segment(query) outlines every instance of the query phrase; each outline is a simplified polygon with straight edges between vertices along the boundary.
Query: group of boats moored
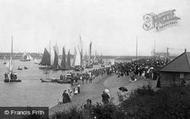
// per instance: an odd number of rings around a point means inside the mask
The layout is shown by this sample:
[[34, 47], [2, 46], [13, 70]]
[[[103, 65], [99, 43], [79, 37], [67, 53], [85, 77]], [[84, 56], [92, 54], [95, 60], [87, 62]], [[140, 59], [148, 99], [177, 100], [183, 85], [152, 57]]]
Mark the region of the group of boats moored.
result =
[[43, 78], [40, 79], [42, 83], [43, 82], [51, 82], [63, 84], [64, 83], [71, 83], [72, 79], [71, 80], [72, 76], [71, 78], [71, 73], [67, 73], [67, 74], [63, 76], [64, 75], [60, 75], [60, 79], [56, 78], [51, 78], [41, 79]]
[[[74, 56], [71, 55], [69, 50], [67, 55], [66, 56], [65, 49], [63, 46], [62, 53], [61, 63], [59, 65], [58, 45], [54, 46], [54, 50], [52, 54], [50, 49], [49, 52], [45, 47], [44, 52], [41, 61], [39, 64], [39, 69], [46, 70], [50, 70], [56, 71], [63, 70], [61, 71], [66, 70], [83, 71], [86, 68], [93, 68], [93, 64], [91, 56], [92, 46], [92, 41], [90, 44], [89, 52], [89, 56], [86, 64], [84, 66], [84, 63], [83, 50], [81, 46], [77, 51], [75, 47], [75, 49]], [[11, 37], [11, 50], [9, 62], [6, 62], [2, 63], [7, 65], [9, 72], [4, 74], [5, 77], [4, 82], [21, 82], [21, 80], [19, 79], [17, 79], [17, 74], [13, 72], [13, 64], [12, 60], [13, 50], [13, 37]], [[69, 74], [66, 75], [61, 78], [60, 76], [60, 79], [46, 77], [48, 78], [45, 79], [40, 78], [41, 82], [49, 82], [66, 83], [70, 83], [71, 81]], [[24, 53], [23, 55], [23, 59], [19, 60], [22, 61], [31, 61], [33, 58], [28, 54]], [[29, 68], [25, 66], [23, 67], [19, 66], [17, 69], [18, 70], [26, 70]], [[51, 57], [54, 56], [54, 58]]]

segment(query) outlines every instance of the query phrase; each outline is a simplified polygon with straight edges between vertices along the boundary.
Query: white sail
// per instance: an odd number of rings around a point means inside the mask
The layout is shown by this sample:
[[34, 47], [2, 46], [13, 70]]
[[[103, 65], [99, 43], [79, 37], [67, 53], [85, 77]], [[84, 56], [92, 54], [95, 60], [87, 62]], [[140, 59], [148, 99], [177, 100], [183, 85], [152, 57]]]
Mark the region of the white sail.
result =
[[36, 59], [34, 59], [34, 63], [37, 64], [41, 63]]
[[54, 55], [55, 57], [54, 50], [52, 50], [51, 45], [50, 43], [49, 49], [50, 57], [51, 65], [53, 65], [54, 61]]
[[57, 44], [53, 47], [54, 51], [54, 58], [53, 67], [58, 68], [59, 66], [59, 55], [58, 48]]
[[78, 48], [76, 51], [75, 61], [74, 65], [77, 66], [77, 65], [81, 65], [80, 62], [81, 64], [80, 52]]
[[76, 48], [74, 48], [74, 56], [72, 60], [72, 66], [75, 66], [76, 55], [77, 53]]
[[22, 59], [22, 60], [27, 61], [29, 61], [33, 60], [32, 56], [30, 54], [24, 53], [23, 52]]
[[6, 65], [7, 69], [8, 67], [8, 72], [13, 72], [13, 64], [12, 60], [13, 48], [13, 37], [11, 35], [11, 47], [10, 60], [9, 61]]
[[11, 59], [6, 65], [6, 66], [8, 70], [8, 72], [13, 72], [13, 68], [12, 57]]
[[28, 55], [29, 60], [33, 60], [33, 57], [30, 55]]

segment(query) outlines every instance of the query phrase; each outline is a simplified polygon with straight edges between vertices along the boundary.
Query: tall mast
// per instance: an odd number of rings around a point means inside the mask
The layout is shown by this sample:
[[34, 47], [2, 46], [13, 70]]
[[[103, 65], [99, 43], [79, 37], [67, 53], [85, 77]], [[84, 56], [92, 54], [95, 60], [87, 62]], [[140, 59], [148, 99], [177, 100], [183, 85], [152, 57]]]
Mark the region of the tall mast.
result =
[[79, 36], [80, 38], [80, 64], [82, 67], [83, 60], [82, 62], [83, 56], [83, 47], [81, 35]]
[[90, 42], [89, 51], [89, 64], [91, 60], [91, 58], [92, 46], [92, 42]]
[[11, 55], [12, 57], [13, 49], [13, 36], [11, 36]]
[[136, 61], [138, 57], [138, 40], [136, 35]]
[[13, 49], [13, 36], [11, 34], [11, 49], [10, 58], [9, 67], [9, 71], [12, 72], [12, 61]]
[[156, 51], [156, 40], [154, 38], [154, 51], [153, 52], [155, 57]]
[[49, 41], [49, 51], [51, 57], [51, 41]]

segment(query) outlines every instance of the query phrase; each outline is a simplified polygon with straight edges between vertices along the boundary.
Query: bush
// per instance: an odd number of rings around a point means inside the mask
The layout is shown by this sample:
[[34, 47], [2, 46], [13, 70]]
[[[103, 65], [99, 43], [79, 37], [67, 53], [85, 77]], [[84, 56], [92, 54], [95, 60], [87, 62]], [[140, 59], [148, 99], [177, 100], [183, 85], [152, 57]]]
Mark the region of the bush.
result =
[[70, 111], [66, 111], [58, 113], [56, 113], [53, 117], [53, 118], [58, 119], [118, 119], [119, 116], [119, 119], [126, 119], [125, 116], [124, 112], [121, 111], [118, 106], [115, 105], [111, 103], [109, 104], [104, 105], [100, 103], [96, 103], [98, 104], [91, 105], [93, 106], [89, 109], [82, 108], [81, 110], [77, 110], [76, 108], [71, 109]]
[[75, 107], [72, 108], [68, 111], [59, 112], [54, 115], [53, 118], [58, 119], [83, 119], [83, 115], [81, 110], [79, 110]]
[[92, 107], [92, 117], [95, 117], [97, 119], [118, 119], [119, 116], [119, 119], [126, 119], [123, 117], [125, 117], [124, 113], [119, 109], [119, 107], [111, 103], [109, 104], [104, 105], [99, 103], [98, 103]]
[[171, 118], [177, 119], [175, 118], [184, 119], [190, 117], [190, 87], [175, 87], [165, 88], [155, 92], [151, 89], [148, 89], [143, 87], [142, 89], [137, 89], [129, 99], [124, 101], [125, 102], [121, 103], [121, 107], [127, 114], [127, 118], [148, 119], [161, 119], [159, 118], [165, 119], [169, 119], [167, 118], [173, 119]]
[[137, 95], [141, 96], [148, 95], [153, 96], [155, 93], [153, 89], [148, 85], [149, 86], [144, 86], [141, 88], [136, 89], [132, 94], [131, 96], [139, 96]]

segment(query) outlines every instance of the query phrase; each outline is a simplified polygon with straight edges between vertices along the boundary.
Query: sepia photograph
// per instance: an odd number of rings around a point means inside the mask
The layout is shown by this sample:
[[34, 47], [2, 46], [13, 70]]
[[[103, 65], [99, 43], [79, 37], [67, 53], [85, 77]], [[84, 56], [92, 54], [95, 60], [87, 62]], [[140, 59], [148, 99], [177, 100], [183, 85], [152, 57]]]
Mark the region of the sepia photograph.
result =
[[190, 114], [190, 34], [190, 0], [0, 0], [0, 119], [190, 119]]

